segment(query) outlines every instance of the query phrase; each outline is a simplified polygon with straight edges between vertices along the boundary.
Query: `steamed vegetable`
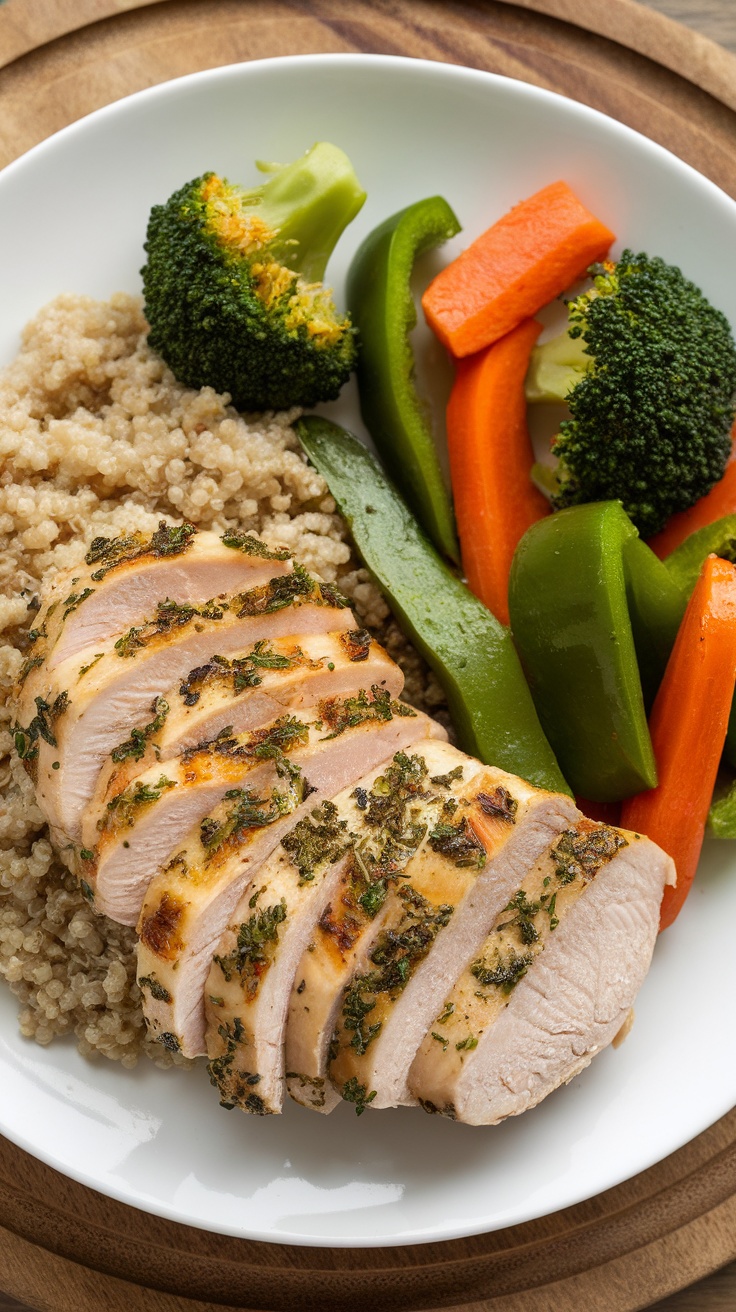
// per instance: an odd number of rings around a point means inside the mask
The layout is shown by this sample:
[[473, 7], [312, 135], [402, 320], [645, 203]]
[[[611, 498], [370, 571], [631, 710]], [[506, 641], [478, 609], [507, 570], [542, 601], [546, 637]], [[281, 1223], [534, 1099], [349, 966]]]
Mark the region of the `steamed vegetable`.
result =
[[657, 783], [656, 767], [646, 720], [640, 661], [650, 688], [657, 687], [684, 608], [684, 599], [657, 558], [638, 539], [635, 529], [617, 501], [569, 509], [536, 523], [521, 540], [512, 565], [509, 593], [512, 628], [543, 728], [575, 793], [597, 802], [613, 802]]
[[321, 142], [292, 164], [268, 169], [273, 174], [263, 186], [248, 191], [211, 172], [193, 180], [151, 211], [145, 248], [149, 257], [142, 271], [150, 345], [161, 354], [181, 382], [196, 389], [208, 385], [230, 394], [235, 407], [251, 411], [311, 404], [336, 397], [356, 363], [356, 346], [350, 320], [336, 311], [331, 292], [322, 283], [327, 261], [342, 232], [366, 199], [346, 154], [334, 146]]
[[459, 257], [437, 275], [421, 299], [427, 320], [439, 339], [457, 357], [467, 356], [495, 342], [567, 289], [594, 261], [603, 259], [615, 236], [583, 206], [567, 184], [560, 180], [523, 201], [480, 236]]
[[644, 537], [657, 533], [671, 516], [692, 506], [723, 477], [730, 451], [736, 389], [736, 346], [727, 320], [679, 270], [659, 259], [625, 250], [619, 262], [594, 266], [594, 287], [568, 303], [569, 327], [564, 336], [535, 349], [529, 379], [529, 396], [534, 399], [566, 401], [572, 417], [562, 422], [552, 450], [559, 458], [558, 487], [552, 501], [556, 508], [618, 498]]
[[360, 247], [349, 269], [347, 294], [350, 312], [360, 338], [360, 352], [357, 372], [361, 414], [385, 466], [438, 550], [453, 560], [459, 559], [452, 506], [441, 470], [428, 416], [414, 386], [414, 358], [409, 334], [416, 323], [416, 311], [409, 283], [416, 256], [457, 235], [461, 226], [448, 204], [439, 196], [417, 202], [394, 215], [371, 232]]
[[725, 517], [736, 515], [736, 423], [731, 432], [731, 452], [723, 476], [710, 491], [687, 510], [674, 515], [667, 523], [663, 530], [649, 540], [649, 545], [660, 558], [671, 561], [673, 553], [693, 535]]
[[464, 571], [470, 588], [502, 623], [508, 623], [508, 578], [514, 552], [521, 537], [532, 524], [549, 513], [549, 503], [529, 479], [534, 456], [527, 428], [524, 383], [531, 351], [542, 325], [528, 319], [484, 351], [459, 362], [447, 412], [447, 431], [452, 483]]
[[627, 800], [622, 809], [622, 826], [648, 835], [673, 857], [677, 870], [676, 887], [666, 887], [661, 912], [661, 929], [668, 927], [679, 913], [694, 878], [727, 727], [736, 676], [736, 566], [709, 555], [690, 600], [650, 718], [650, 728], [660, 782], [656, 788]]
[[296, 429], [305, 451], [325, 480], [349, 526], [358, 553], [381, 587], [402, 627], [432, 668], [445, 691], [459, 742], [465, 751], [548, 790], [569, 792], [540, 724], [510, 634], [450, 571], [421, 531], [401, 498], [366, 448], [352, 435], [325, 419], [309, 416], [297, 422]]

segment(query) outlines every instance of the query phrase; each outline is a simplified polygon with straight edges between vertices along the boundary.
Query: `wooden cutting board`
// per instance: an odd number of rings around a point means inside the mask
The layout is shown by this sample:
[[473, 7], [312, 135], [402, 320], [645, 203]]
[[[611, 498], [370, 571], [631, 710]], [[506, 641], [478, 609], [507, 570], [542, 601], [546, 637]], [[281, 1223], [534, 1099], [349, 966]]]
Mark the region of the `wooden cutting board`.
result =
[[[232, 1240], [153, 1218], [72, 1183], [0, 1138], [0, 1284], [41, 1312], [270, 1312], [296, 1308], [325, 1312], [454, 1308], [482, 1312], [634, 1312], [736, 1257], [736, 1115], [735, 1111], [683, 1149], [634, 1180], [579, 1206], [513, 1229], [450, 1243], [372, 1250], [297, 1248]], [[736, 197], [736, 59], [706, 40], [629, 0], [465, 0], [444, 4], [416, 0], [147, 0], [8, 0], [0, 13], [0, 166], [83, 114], [139, 89], [201, 68], [289, 53], [358, 51], [402, 54], [471, 65], [547, 87], [605, 111], [661, 142]]]

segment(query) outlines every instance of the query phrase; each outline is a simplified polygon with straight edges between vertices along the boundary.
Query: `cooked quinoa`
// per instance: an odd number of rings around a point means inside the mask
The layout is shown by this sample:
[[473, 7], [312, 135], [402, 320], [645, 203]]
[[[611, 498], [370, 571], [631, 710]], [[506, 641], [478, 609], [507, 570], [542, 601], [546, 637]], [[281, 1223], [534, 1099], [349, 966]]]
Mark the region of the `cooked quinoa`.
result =
[[41, 581], [81, 561], [92, 538], [155, 528], [162, 517], [174, 522], [184, 519], [219, 532], [235, 527], [255, 530], [271, 545], [287, 546], [310, 571], [337, 584], [351, 599], [361, 622], [372, 629], [406, 671], [406, 699], [444, 719], [441, 691], [396, 626], [381, 595], [351, 556], [344, 525], [321, 477], [305, 463], [291, 426], [297, 411], [242, 417], [211, 389], [185, 390], [146, 343], [146, 326], [139, 299], [120, 294], [105, 303], [74, 295], [59, 296], [24, 330], [20, 355], [0, 376], [0, 872], [0, 972], [20, 1001], [20, 1032], [44, 1045], [58, 1035], [73, 1033], [84, 1056], [103, 1055], [131, 1067], [142, 1052], [165, 1066], [175, 1059], [147, 1038], [135, 976], [134, 932], [94, 913], [54, 854], [30, 782], [13, 751], [11, 697]]

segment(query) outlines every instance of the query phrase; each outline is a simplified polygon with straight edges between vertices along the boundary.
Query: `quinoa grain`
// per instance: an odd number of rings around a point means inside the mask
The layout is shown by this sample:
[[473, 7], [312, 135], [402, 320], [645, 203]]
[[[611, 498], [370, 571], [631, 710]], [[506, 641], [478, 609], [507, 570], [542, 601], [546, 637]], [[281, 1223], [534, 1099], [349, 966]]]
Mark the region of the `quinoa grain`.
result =
[[67, 293], [52, 301], [24, 330], [19, 356], [0, 376], [0, 972], [19, 1000], [19, 1032], [44, 1046], [61, 1035], [73, 1035], [83, 1056], [113, 1059], [130, 1068], [143, 1053], [161, 1065], [188, 1064], [147, 1037], [136, 979], [133, 931], [94, 914], [71, 875], [55, 857], [29, 780], [12, 750], [12, 695], [41, 580], [81, 561], [92, 538], [155, 528], [161, 518], [190, 520], [204, 529], [253, 529], [271, 546], [288, 546], [309, 570], [338, 585], [349, 597], [361, 622], [371, 628], [406, 672], [406, 699], [446, 720], [440, 689], [392, 620], [380, 592], [351, 556], [344, 525], [323, 480], [305, 461], [291, 426], [297, 411], [242, 417], [209, 387], [197, 392], [180, 386], [147, 342], [140, 300], [120, 293], [106, 303]]

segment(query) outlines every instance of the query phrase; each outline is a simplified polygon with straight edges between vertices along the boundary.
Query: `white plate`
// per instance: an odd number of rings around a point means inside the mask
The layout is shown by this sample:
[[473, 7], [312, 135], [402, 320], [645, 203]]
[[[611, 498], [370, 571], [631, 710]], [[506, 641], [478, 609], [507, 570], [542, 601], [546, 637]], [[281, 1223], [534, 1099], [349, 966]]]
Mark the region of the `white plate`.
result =
[[[162, 1073], [145, 1063], [132, 1073], [107, 1063], [88, 1064], [65, 1042], [43, 1050], [17, 1037], [16, 1004], [7, 990], [0, 993], [0, 1131], [58, 1170], [139, 1208], [222, 1233], [297, 1244], [372, 1245], [442, 1240], [515, 1224], [578, 1202], [626, 1179], [675, 1150], [727, 1112], [736, 1101], [736, 1044], [734, 1040], [736, 873], [730, 844], [711, 844], [681, 920], [662, 939], [637, 1005], [637, 1023], [621, 1050], [604, 1052], [587, 1072], [535, 1111], [496, 1129], [473, 1129], [407, 1110], [356, 1116], [346, 1105], [326, 1119], [289, 1104], [283, 1117], [261, 1120], [219, 1110], [204, 1071]], [[339, 294], [351, 254], [364, 234], [391, 212], [424, 196], [442, 192], [465, 225], [456, 249], [521, 198], [560, 176], [630, 245], [679, 262], [736, 324], [736, 282], [726, 277], [736, 246], [736, 205], [715, 187], [651, 142], [579, 105], [513, 81], [455, 67], [383, 57], [317, 56], [230, 67], [169, 83], [102, 110], [36, 148], [0, 175], [0, 361], [12, 357], [22, 323], [52, 296], [66, 289], [105, 297], [117, 289], [137, 290], [148, 210], [187, 179], [211, 168], [248, 183], [254, 158], [290, 160], [319, 139], [332, 139], [349, 152], [370, 199], [339, 245], [330, 271]]]

